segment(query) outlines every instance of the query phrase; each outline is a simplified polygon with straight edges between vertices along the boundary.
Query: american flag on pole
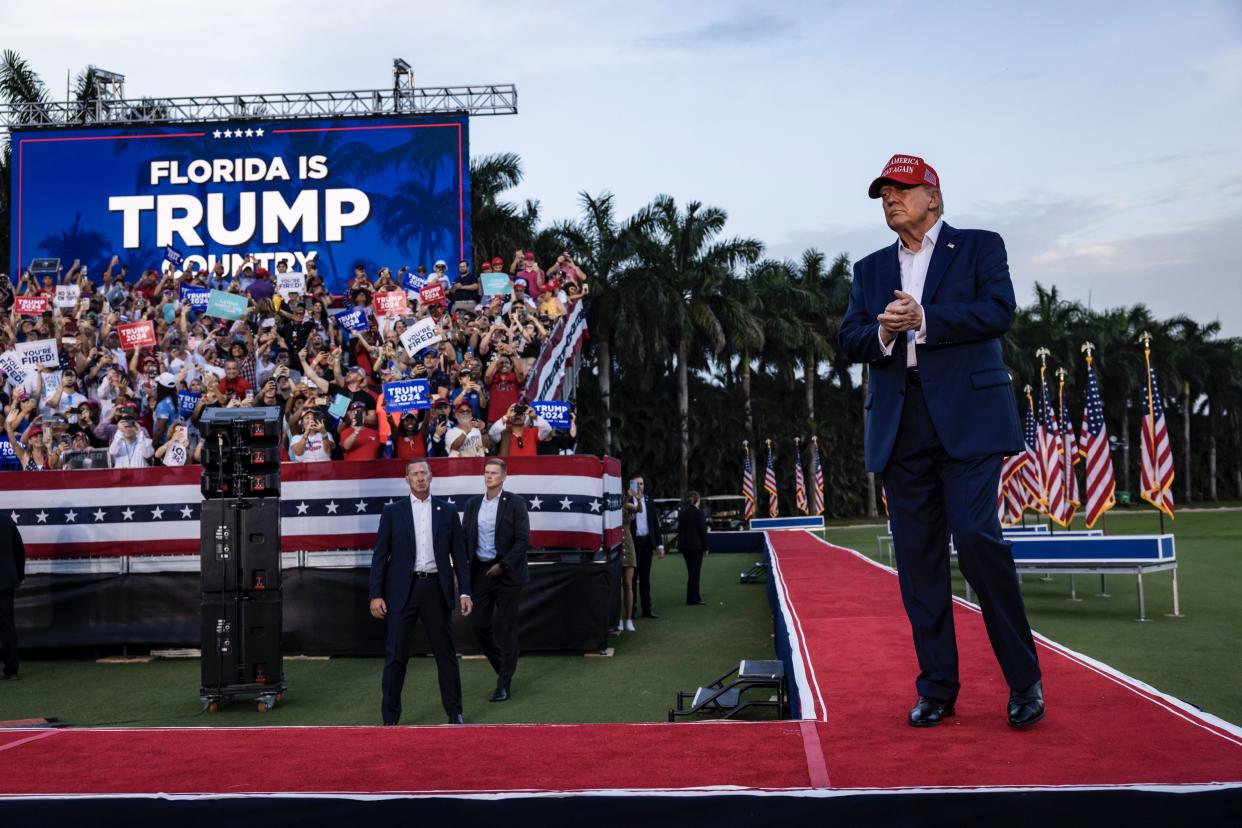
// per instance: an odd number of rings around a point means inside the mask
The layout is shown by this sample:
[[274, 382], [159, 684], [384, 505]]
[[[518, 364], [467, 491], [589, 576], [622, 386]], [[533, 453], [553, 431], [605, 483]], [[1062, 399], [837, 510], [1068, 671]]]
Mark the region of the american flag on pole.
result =
[[1080, 451], [1085, 459], [1086, 489], [1086, 527], [1091, 528], [1101, 516], [1115, 505], [1115, 478], [1104, 417], [1102, 401], [1096, 374], [1090, 364], [1091, 359], [1088, 355], [1088, 382], [1081, 429]]
[[795, 498], [797, 507], [804, 515], [808, 514], [808, 502], [807, 493], [801, 460], [800, 447], [795, 452]]
[[1079, 460], [1079, 449], [1065, 404], [1064, 395], [1065, 380], [1063, 371], [1059, 385], [1059, 418], [1062, 434], [1062, 478], [1064, 487], [1065, 517], [1066, 526], [1072, 521], [1073, 516], [1082, 503], [1075, 468]]
[[754, 517], [756, 510], [756, 498], [755, 481], [748, 446], [744, 445], [744, 462], [742, 482], [742, 494], [745, 500], [743, 519], [748, 520]]
[[812, 450], [813, 464], [814, 486], [813, 493], [814, 497], [813, 502], [815, 515], [823, 515], [825, 506], [824, 477], [820, 454], [818, 448], [817, 438], [812, 439], [813, 448]]
[[1065, 526], [1069, 523], [1065, 518], [1067, 509], [1073, 509], [1067, 504], [1062, 457], [1063, 445], [1056, 412], [1051, 403], [1047, 381], [1041, 368], [1041, 407], [1037, 435], [1037, 449], [1040, 468], [1041, 494], [1045, 504], [1046, 514], [1059, 525]]
[[1143, 416], [1141, 428], [1142, 438], [1140, 485], [1141, 497], [1172, 518], [1174, 514], [1173, 492], [1174, 470], [1171, 448], [1162, 402], [1154, 370], [1150, 362], [1150, 349], [1145, 347], [1147, 381], [1144, 385], [1142, 410]]
[[1028, 493], [1022, 479], [1022, 472], [1028, 461], [1027, 455], [1023, 452], [1005, 458], [1001, 474], [998, 496], [998, 515], [1003, 526], [1011, 526], [1020, 522], [1028, 500]]
[[1043, 498], [1038, 449], [1038, 431], [1034, 400], [1027, 385], [1028, 408], [1024, 428], [1024, 435], [1026, 463], [1020, 468], [1020, 479], [1027, 493], [1025, 507], [1039, 513], [1046, 512]]
[[770, 517], [774, 518], [778, 516], [778, 494], [775, 470], [770, 441], [768, 447], [768, 454], [764, 482], [764, 487], [769, 496], [769, 507], [768, 512]]

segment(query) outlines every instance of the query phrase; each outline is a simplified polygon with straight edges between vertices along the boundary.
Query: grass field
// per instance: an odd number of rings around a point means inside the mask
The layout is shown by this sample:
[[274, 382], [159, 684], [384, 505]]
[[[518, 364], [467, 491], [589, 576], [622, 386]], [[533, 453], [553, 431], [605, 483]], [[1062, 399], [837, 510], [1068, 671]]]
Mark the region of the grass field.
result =
[[[486, 702], [495, 678], [485, 660], [465, 660], [461, 664], [466, 718], [475, 723], [663, 721], [677, 691], [707, 683], [743, 658], [772, 656], [771, 620], [763, 586], [738, 584], [737, 575], [755, 559], [746, 555], [717, 555], [705, 561], [703, 590], [708, 606], [684, 606], [684, 567], [676, 555], [656, 562], [654, 579], [657, 620], [639, 620], [639, 632], [610, 637], [616, 654], [604, 659], [576, 654], [534, 654], [521, 657], [512, 700], [501, 705]], [[1039, 632], [1232, 722], [1242, 721], [1242, 512], [1187, 512], [1165, 526], [1177, 536], [1182, 618], [1173, 618], [1169, 572], [1146, 577], [1149, 623], [1139, 623], [1134, 577], [1109, 577], [1110, 598], [1097, 597], [1098, 578], [1078, 576], [1079, 603], [1069, 601], [1069, 576], [1025, 577], [1023, 587], [1032, 626]], [[88, 661], [26, 661], [20, 682], [0, 683], [0, 720], [55, 716], [72, 725], [197, 726], [379, 724], [380, 658], [341, 658], [324, 661], [286, 661], [288, 697], [272, 711], [260, 715], [250, 703], [235, 702], [214, 715], [200, 713], [198, 660], [162, 660], [147, 664], [103, 665]], [[438, 723], [442, 720], [431, 659], [414, 659], [404, 695], [405, 722]], [[835, 522], [825, 531], [829, 541], [878, 557], [875, 538], [882, 528], [856, 520]], [[1149, 533], [1159, 529], [1154, 511], [1115, 511], [1107, 517], [1109, 533]], [[961, 578], [955, 578], [956, 593], [963, 594]]]
[[[1145, 576], [1148, 623], [1138, 623], [1136, 580], [1133, 576], [1110, 576], [1107, 581], [1110, 598], [1098, 597], [1099, 577], [1077, 575], [1078, 602], [1070, 601], [1069, 575], [1055, 576], [1046, 581], [1031, 575], [1023, 577], [1023, 591], [1031, 624], [1035, 631], [1232, 722], [1242, 722], [1242, 512], [1232, 511], [1183, 512], [1175, 521], [1165, 521], [1166, 532], [1175, 533], [1182, 618], [1172, 618], [1171, 572]], [[825, 530], [828, 541], [857, 550], [887, 565], [887, 555], [879, 556], [876, 539], [883, 527], [843, 528], [838, 525]], [[1108, 534], [1141, 534], [1158, 532], [1159, 518], [1153, 509], [1112, 511], [1107, 516]], [[962, 579], [954, 572], [955, 593], [964, 596]]]
[[[702, 593], [708, 605], [691, 607], [684, 604], [685, 569], [679, 556], [655, 561], [653, 601], [658, 620], [637, 620], [638, 631], [609, 637], [616, 653], [611, 657], [585, 657], [581, 654], [534, 654], [521, 656], [510, 702], [495, 705], [487, 701], [496, 679], [485, 659], [461, 661], [465, 718], [471, 723], [664, 721], [679, 689], [691, 690], [718, 677], [742, 658], [771, 657], [773, 650], [771, 618], [763, 585], [739, 585], [738, 574], [755, 560], [749, 555], [717, 555], [705, 560]], [[200, 680], [198, 659], [160, 660], [145, 664], [97, 664], [91, 661], [25, 661], [21, 681], [0, 683], [0, 720], [53, 716], [75, 726], [123, 725], [135, 726], [379, 725], [381, 658], [336, 658], [322, 661], [286, 660], [287, 699], [262, 715], [251, 703], [236, 701], [215, 714], [202, 713], [198, 695]], [[415, 657], [411, 662], [403, 699], [403, 723], [443, 723], [432, 659]]]

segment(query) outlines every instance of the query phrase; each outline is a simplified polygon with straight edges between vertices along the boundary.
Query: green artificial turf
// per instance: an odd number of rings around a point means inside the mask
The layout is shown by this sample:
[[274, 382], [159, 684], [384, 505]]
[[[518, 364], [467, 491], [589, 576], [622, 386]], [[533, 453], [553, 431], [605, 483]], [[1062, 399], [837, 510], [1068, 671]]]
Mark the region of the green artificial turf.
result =
[[[763, 584], [739, 585], [737, 576], [757, 559], [753, 555], [710, 555], [704, 564], [702, 594], [708, 605], [691, 607], [684, 604], [685, 570], [679, 555], [655, 561], [653, 577], [655, 620], [637, 619], [638, 632], [610, 636], [612, 657], [586, 657], [581, 654], [530, 654], [521, 656], [510, 701], [499, 705], [487, 702], [496, 678], [485, 659], [461, 661], [465, 719], [471, 723], [664, 721], [678, 690], [692, 690], [715, 679], [743, 658], [773, 658], [772, 622]], [[381, 658], [336, 658], [329, 660], [286, 660], [287, 697], [269, 712], [259, 713], [252, 702], [234, 701], [214, 714], [202, 713], [198, 695], [200, 676], [198, 659], [160, 660], [144, 664], [98, 664], [92, 661], [28, 660], [22, 663], [21, 681], [0, 683], [0, 720], [55, 717], [74, 726], [379, 725]], [[443, 723], [433, 660], [427, 656], [411, 659], [403, 700], [403, 724]]]
[[[1083, 575], [1076, 576], [1078, 602], [1070, 601], [1069, 575], [1058, 575], [1046, 581], [1036, 574], [1023, 576], [1023, 593], [1033, 630], [1231, 722], [1242, 723], [1242, 658], [1238, 657], [1242, 643], [1242, 511], [1182, 512], [1175, 521], [1165, 520], [1165, 530], [1176, 536], [1181, 618], [1172, 618], [1171, 572], [1144, 576], [1148, 623], [1139, 623], [1135, 576], [1108, 576], [1109, 598], [1098, 597], [1099, 577]], [[887, 565], [888, 559], [877, 550], [876, 536], [884, 531], [882, 525], [859, 527], [855, 520], [853, 528], [827, 528], [828, 541], [858, 550]], [[1145, 534], [1159, 531], [1159, 517], [1153, 509], [1114, 510], [1106, 516], [1108, 534]], [[954, 569], [954, 593], [964, 596], [963, 581]], [[1083, 528], [1079, 519], [1073, 528]]]

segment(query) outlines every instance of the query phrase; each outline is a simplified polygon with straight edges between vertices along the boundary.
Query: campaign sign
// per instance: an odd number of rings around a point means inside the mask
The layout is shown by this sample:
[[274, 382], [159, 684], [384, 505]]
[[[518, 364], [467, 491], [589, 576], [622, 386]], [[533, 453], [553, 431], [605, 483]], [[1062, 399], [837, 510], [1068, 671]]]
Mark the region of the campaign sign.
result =
[[211, 290], [209, 288], [191, 285], [182, 285], [180, 288], [180, 297], [183, 302], [187, 303], [192, 310], [204, 310], [208, 307]]
[[428, 280], [426, 276], [421, 275], [414, 271], [407, 271], [404, 280], [407, 291], [419, 292], [428, 285]]
[[426, 306], [443, 302], [445, 299], [445, 294], [444, 287], [438, 283], [424, 288], [419, 292], [419, 301]]
[[184, 257], [182, 252], [171, 246], [165, 246], [165, 261], [169, 262], [175, 268], [181, 268]]
[[49, 301], [47, 297], [43, 296], [16, 296], [14, 299], [14, 311], [18, 314], [36, 316], [42, 315], [49, 307]]
[[400, 339], [407, 352], [411, 356], [416, 356], [422, 350], [441, 341], [441, 336], [433, 320], [429, 318], [425, 318], [412, 325], [400, 335]]
[[0, 466], [9, 466], [18, 464], [18, 459], [10, 442], [7, 437], [0, 437]]
[[430, 408], [430, 389], [428, 380], [410, 380], [383, 384], [385, 410], [391, 412], [414, 410], [424, 410]]
[[118, 325], [117, 330], [122, 348], [126, 350], [142, 347], [154, 347], [156, 343], [156, 338], [154, 322], [150, 320]]
[[339, 420], [345, 415], [352, 400], [350, 396], [340, 394], [336, 394], [334, 399], [328, 410], [328, 414]]
[[376, 293], [372, 299], [376, 316], [401, 316], [408, 310], [408, 299], [405, 291], [389, 291]]
[[16, 351], [11, 350], [0, 354], [0, 367], [8, 378], [16, 385], [24, 385], [29, 374], [21, 362], [19, 355]]
[[[11, 260], [0, 263], [0, 272], [14, 273], [32, 257], [59, 255], [65, 238], [89, 239], [100, 264], [114, 251], [134, 274], [165, 258], [169, 246], [183, 254], [181, 270], [212, 269], [219, 263], [231, 274], [247, 253], [254, 255], [254, 265], [274, 272], [275, 261], [332, 263], [323, 270], [329, 292], [341, 295], [356, 264], [466, 259], [470, 250], [469, 118], [464, 115], [390, 115], [235, 122], [114, 125], [84, 125], [78, 129], [57, 129], [55, 142], [39, 129], [11, 131], [14, 168], [9, 203], [23, 208], [11, 210]], [[399, 227], [389, 220], [399, 210]]]
[[62, 309], [72, 309], [76, 307], [80, 298], [80, 286], [75, 284], [73, 285], [60, 285], [56, 287], [56, 293], [54, 301], [54, 306]]
[[206, 311], [207, 315], [230, 320], [238, 320], [245, 314], [248, 304], [248, 297], [217, 290], [211, 290]]
[[484, 274], [481, 279], [484, 296], [506, 296], [512, 294], [512, 286], [509, 277], [504, 274]]
[[530, 406], [535, 410], [536, 414], [545, 420], [553, 428], [567, 430], [571, 426], [570, 416], [571, 406], [568, 402], [547, 400], [531, 401]]
[[23, 368], [59, 367], [59, 356], [56, 341], [52, 339], [42, 339], [18, 343], [16, 347], [19, 360]]
[[180, 413], [182, 417], [188, 418], [192, 416], [197, 405], [202, 395], [200, 392], [180, 391], [178, 394]]
[[277, 274], [277, 290], [282, 297], [288, 299], [290, 295], [294, 293], [301, 294], [305, 293], [305, 274], [301, 272], [289, 272], [282, 274]]
[[357, 332], [366, 331], [369, 326], [365, 308], [357, 305], [356, 307], [337, 313], [335, 317], [339, 325], [351, 331]]

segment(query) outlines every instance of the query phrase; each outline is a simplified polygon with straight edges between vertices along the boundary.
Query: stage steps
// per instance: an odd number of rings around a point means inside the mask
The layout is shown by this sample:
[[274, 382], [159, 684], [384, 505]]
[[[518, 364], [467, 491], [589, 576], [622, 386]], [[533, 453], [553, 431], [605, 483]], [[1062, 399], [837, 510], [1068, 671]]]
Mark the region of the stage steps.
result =
[[[707, 714], [722, 719], [733, 718], [743, 711], [751, 708], [776, 710], [776, 718], [785, 718], [789, 716], [788, 701], [783, 663], [779, 660], [765, 660], [745, 659], [713, 682], [692, 692], [679, 691], [675, 708], [669, 710], [668, 721], [673, 722], [680, 718]], [[770, 690], [760, 697], [748, 696], [748, 690]]]

